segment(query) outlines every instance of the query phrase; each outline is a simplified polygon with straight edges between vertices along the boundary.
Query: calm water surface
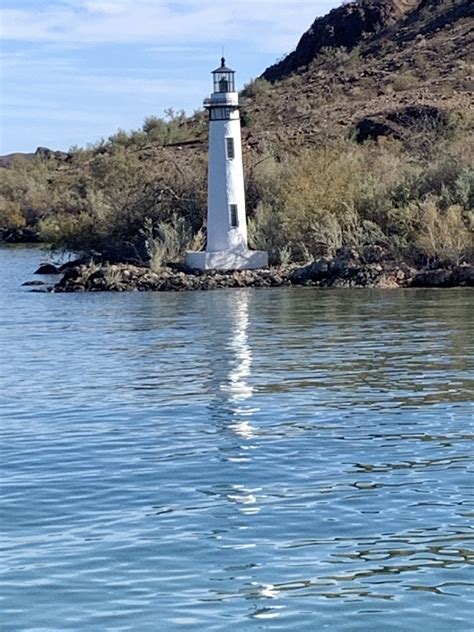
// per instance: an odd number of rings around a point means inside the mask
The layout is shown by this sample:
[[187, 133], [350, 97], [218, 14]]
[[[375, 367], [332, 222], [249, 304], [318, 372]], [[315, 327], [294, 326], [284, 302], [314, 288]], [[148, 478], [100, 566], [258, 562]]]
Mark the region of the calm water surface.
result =
[[33, 293], [19, 287], [41, 258], [37, 250], [1, 248], [1, 392], [0, 463], [2, 478], [0, 589], [2, 631], [201, 631], [246, 630], [394, 632], [411, 630], [471, 632], [474, 618], [473, 521], [474, 515], [472, 370], [474, 293], [470, 290], [414, 291], [320, 291], [312, 289], [239, 290], [181, 294], [126, 294], [52, 295]]

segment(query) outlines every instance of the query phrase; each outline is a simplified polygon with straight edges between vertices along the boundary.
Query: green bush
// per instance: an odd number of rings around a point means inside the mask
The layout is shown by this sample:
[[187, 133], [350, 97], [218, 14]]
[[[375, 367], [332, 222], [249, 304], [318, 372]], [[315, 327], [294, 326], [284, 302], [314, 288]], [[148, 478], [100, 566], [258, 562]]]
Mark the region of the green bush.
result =
[[361, 250], [366, 245], [380, 244], [394, 256], [418, 263], [437, 264], [460, 262], [472, 256], [472, 219], [474, 171], [470, 165], [470, 152], [459, 153], [459, 148], [466, 144], [446, 144], [426, 169], [424, 158], [412, 155], [397, 142], [390, 143], [358, 145], [349, 140], [329, 147], [306, 149], [279, 164], [268, 162], [265, 169], [252, 171], [252, 192], [259, 197], [254, 215], [249, 224], [249, 232], [253, 246], [269, 251], [272, 262], [281, 262], [281, 253], [290, 251], [294, 261], [303, 261], [323, 255], [333, 255], [342, 245]]
[[263, 78], [259, 78], [250, 81], [244, 88], [241, 93], [243, 97], [252, 98], [256, 98], [265, 95], [269, 94], [272, 88], [272, 83]]
[[142, 129], [147, 136], [149, 140], [162, 145], [170, 144], [182, 141], [189, 140], [192, 136], [186, 115], [183, 111], [175, 112], [172, 108], [165, 111], [165, 118], [154, 116], [147, 117], [144, 122]]
[[199, 251], [203, 249], [205, 241], [203, 231], [201, 230], [195, 232], [190, 224], [184, 218], [174, 214], [168, 222], [160, 221], [155, 228], [150, 218], [146, 218], [142, 233], [145, 240], [145, 246], [149, 259], [151, 269], [156, 272], [160, 271], [165, 264], [172, 263], [184, 262], [186, 252], [190, 250], [195, 251]]
[[39, 158], [28, 160], [20, 157], [15, 159], [11, 168], [1, 170], [0, 193], [2, 212], [1, 223], [14, 222], [30, 226], [35, 226], [39, 218], [48, 214], [51, 208], [51, 203], [54, 196], [51, 185], [52, 166], [50, 162]]

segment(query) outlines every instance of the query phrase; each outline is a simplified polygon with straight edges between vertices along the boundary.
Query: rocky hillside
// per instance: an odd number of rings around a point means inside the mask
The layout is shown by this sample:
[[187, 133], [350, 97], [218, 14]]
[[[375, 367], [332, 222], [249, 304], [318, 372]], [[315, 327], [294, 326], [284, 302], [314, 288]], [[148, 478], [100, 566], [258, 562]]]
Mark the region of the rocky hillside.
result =
[[[248, 92], [248, 117], [264, 136], [276, 137], [283, 141], [311, 143], [350, 129], [358, 130], [358, 123], [368, 117], [375, 117], [378, 122], [387, 122], [387, 114], [393, 117], [408, 107], [412, 108], [405, 122], [411, 126], [413, 118], [430, 119], [428, 123], [436, 128], [439, 117], [447, 113], [462, 117], [467, 126], [472, 125], [474, 37], [473, 23], [474, 5], [470, 0], [361, 0], [346, 4], [317, 19], [301, 39], [295, 51], [267, 70]], [[402, 126], [388, 122], [386, 129], [400, 131]], [[421, 106], [418, 116], [412, 106]], [[267, 121], [275, 121], [271, 127]], [[367, 134], [361, 133], [361, 141]]]
[[366, 41], [373, 35], [394, 25], [402, 18], [413, 11], [420, 4], [420, 0], [370, 0], [366, 1], [348, 3], [331, 11], [328, 15], [316, 19], [312, 26], [302, 37], [295, 51], [276, 64], [265, 71], [263, 77], [271, 81], [277, 81], [307, 65], [325, 48], [338, 48], [343, 47], [350, 50]]

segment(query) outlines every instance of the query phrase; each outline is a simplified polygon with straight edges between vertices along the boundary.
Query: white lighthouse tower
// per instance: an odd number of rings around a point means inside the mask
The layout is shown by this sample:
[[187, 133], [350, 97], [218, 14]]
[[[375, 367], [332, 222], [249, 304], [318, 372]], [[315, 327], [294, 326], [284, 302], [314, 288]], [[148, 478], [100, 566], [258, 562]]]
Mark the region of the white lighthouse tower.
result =
[[264, 268], [268, 265], [268, 256], [266, 252], [249, 250], [247, 242], [247, 228], [242, 153], [239, 98], [235, 88], [235, 72], [226, 66], [224, 57], [220, 67], [213, 72], [214, 92], [204, 103], [209, 112], [209, 163], [208, 186], [207, 246], [206, 252], [188, 252], [186, 258], [186, 264], [191, 268], [203, 270], [217, 269], [224, 270], [236, 270]]

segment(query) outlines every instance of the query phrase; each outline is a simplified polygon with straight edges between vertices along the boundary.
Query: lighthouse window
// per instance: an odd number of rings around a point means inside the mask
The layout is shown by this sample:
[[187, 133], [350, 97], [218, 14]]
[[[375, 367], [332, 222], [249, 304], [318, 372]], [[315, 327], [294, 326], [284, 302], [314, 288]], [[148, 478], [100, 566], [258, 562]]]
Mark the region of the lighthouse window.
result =
[[226, 139], [227, 157], [230, 161], [231, 160], [235, 158], [235, 151], [234, 138], [230, 137], [229, 137], [227, 138]]
[[230, 224], [232, 228], [234, 228], [238, 227], [238, 212], [237, 214], [238, 209], [237, 205], [233, 204], [231, 204], [229, 208], [230, 208]]
[[214, 77], [214, 92], [219, 93], [223, 93], [234, 92], [235, 90], [234, 72], [228, 69], [219, 69], [213, 73]]
[[219, 92], [224, 93], [228, 92], [229, 81], [224, 77], [219, 80]]
[[231, 108], [218, 108], [214, 107], [210, 109], [210, 119], [213, 120], [228, 120], [231, 118], [231, 114], [232, 112]]

